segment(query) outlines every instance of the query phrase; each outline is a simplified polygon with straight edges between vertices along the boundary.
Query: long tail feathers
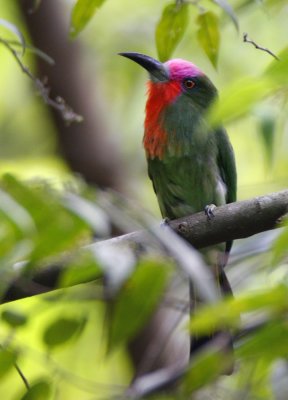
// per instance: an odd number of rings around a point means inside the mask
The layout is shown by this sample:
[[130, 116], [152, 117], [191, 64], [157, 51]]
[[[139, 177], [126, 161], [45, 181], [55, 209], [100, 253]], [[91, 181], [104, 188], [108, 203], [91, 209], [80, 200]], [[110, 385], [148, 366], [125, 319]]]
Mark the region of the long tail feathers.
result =
[[[228, 375], [232, 374], [234, 369], [233, 350], [233, 345], [232, 334], [227, 329], [222, 331], [218, 331], [212, 332], [208, 335], [198, 336], [192, 336], [190, 343], [190, 359], [197, 352], [203, 350], [210, 347], [214, 349], [216, 345], [218, 350], [228, 356], [230, 361], [223, 369], [223, 374]], [[217, 266], [215, 273], [221, 292], [223, 296], [233, 296], [232, 288], [231, 287], [226, 274], [221, 266]], [[191, 282], [190, 287], [190, 292], [191, 312], [192, 314], [200, 303], [195, 292], [193, 284]]]

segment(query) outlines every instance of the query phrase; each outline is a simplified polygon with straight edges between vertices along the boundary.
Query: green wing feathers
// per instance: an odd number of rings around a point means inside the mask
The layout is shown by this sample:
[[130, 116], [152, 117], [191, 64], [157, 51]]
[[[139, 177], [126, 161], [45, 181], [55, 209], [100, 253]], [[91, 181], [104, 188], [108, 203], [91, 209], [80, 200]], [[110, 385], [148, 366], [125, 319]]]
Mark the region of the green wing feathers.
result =
[[226, 132], [224, 129], [220, 129], [215, 132], [217, 142], [218, 152], [217, 164], [220, 171], [221, 177], [227, 188], [226, 198], [226, 202], [229, 203], [236, 201], [237, 195], [237, 176], [235, 158], [233, 149]]
[[[217, 142], [218, 152], [218, 156], [217, 160], [218, 166], [222, 179], [225, 184], [227, 189], [226, 198], [226, 203], [230, 203], [236, 201], [237, 197], [237, 176], [235, 158], [233, 149], [226, 132], [223, 128], [215, 132]], [[230, 252], [233, 242], [234, 241], [226, 242], [226, 253]]]

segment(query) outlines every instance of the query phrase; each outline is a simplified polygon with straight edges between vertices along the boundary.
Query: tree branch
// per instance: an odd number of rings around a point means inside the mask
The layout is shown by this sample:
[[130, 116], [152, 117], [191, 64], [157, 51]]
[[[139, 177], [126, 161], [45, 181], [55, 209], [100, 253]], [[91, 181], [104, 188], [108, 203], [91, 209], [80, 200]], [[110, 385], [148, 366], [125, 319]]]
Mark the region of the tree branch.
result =
[[[218, 207], [213, 212], [215, 217], [209, 220], [204, 212], [195, 213], [189, 216], [167, 222], [170, 227], [197, 249], [224, 242], [248, 237], [258, 233], [280, 227], [283, 221], [283, 217], [288, 213], [288, 190], [277, 192], [247, 200], [232, 203]], [[131, 243], [142, 244], [149, 241], [149, 237], [145, 231], [138, 231], [104, 241], [108, 244], [117, 243]], [[99, 245], [99, 243], [93, 245]]]
[[0, 38], [0, 42], [8, 49], [15, 59], [20, 68], [22, 72], [32, 80], [39, 94], [42, 98], [45, 103], [59, 112], [64, 121], [68, 124], [74, 122], [78, 122], [78, 123], [83, 121], [83, 117], [73, 111], [71, 107], [67, 105], [64, 99], [59, 96], [57, 96], [55, 100], [50, 97], [50, 88], [46, 84], [46, 83], [42, 81], [38, 78], [33, 75], [28, 67], [24, 65], [17, 52], [10, 43], [2, 38]]
[[[209, 220], [203, 211], [189, 216], [168, 222], [168, 225], [181, 236], [198, 249], [226, 241], [244, 238], [251, 236], [255, 234], [276, 228], [281, 227], [285, 216], [288, 212], [288, 190], [272, 193], [267, 195], [229, 204], [216, 208], [214, 212], [215, 217]], [[21, 276], [13, 281], [1, 301], [3, 303], [30, 296], [50, 291], [56, 288], [59, 275], [64, 267], [55, 265], [35, 272], [35, 275], [29, 278]], [[117, 244], [130, 245], [130, 244], [143, 246], [152, 242], [156, 239], [146, 231], [137, 231], [100, 242], [93, 243], [89, 247], [95, 247]]]
[[[102, 70], [88, 69], [84, 58], [85, 47], [80, 40], [69, 40], [67, 33], [67, 12], [64, 2], [57, 0], [42, 1], [32, 15], [29, 11], [36, 5], [34, 0], [17, 1], [33, 45], [56, 61], [54, 69], [39, 56], [34, 59], [38, 77], [47, 77], [51, 89], [50, 94], [51, 99], [57, 99], [59, 93], [70, 107], [83, 117], [83, 122], [67, 124], [57, 109], [49, 106], [48, 110], [54, 127], [59, 151], [66, 161], [70, 168], [91, 184], [104, 188], [111, 188], [118, 191], [123, 192], [128, 179], [125, 163], [113, 134], [113, 124], [109, 115], [109, 103], [101, 89]], [[71, 115], [67, 109], [67, 116]]]

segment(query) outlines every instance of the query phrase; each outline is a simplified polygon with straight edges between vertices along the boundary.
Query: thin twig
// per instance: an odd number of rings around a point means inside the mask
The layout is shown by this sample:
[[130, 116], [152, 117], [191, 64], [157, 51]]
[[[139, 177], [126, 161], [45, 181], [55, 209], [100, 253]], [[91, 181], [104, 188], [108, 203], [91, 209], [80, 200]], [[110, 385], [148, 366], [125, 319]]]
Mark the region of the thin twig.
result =
[[[24, 374], [18, 365], [16, 361], [13, 364], [15, 368], [20, 376], [27, 390], [31, 389], [28, 381]], [[8, 339], [8, 342], [12, 342], [10, 341], [13, 340], [13, 333], [11, 336], [10, 334], [6, 340]], [[0, 349], [3, 350], [7, 347], [2, 344], [0, 344]], [[7, 342], [6, 343], [7, 345]]]
[[83, 121], [83, 117], [73, 111], [71, 107], [67, 105], [64, 99], [58, 96], [57, 96], [55, 100], [50, 97], [50, 88], [46, 86], [46, 82], [41, 81], [40, 79], [34, 76], [31, 72], [28, 67], [23, 64], [16, 50], [11, 46], [9, 42], [2, 38], [0, 38], [0, 42], [8, 49], [15, 59], [23, 73], [30, 78], [33, 82], [38, 92], [46, 104], [50, 106], [59, 112], [66, 123], [69, 124], [73, 122], [78, 122], [78, 123]]
[[16, 362], [15, 361], [14, 366], [21, 378], [27, 390], [31, 389], [30, 388], [29, 382], [28, 381], [24, 374]]
[[268, 53], [269, 54], [277, 60], [279, 61], [279, 59], [272, 51], [267, 48], [260, 46], [254, 41], [250, 39], [249, 38], [247, 33], [244, 33], [243, 36], [243, 42], [249, 43], [253, 45], [255, 48], [263, 51]]
[[[54, 67], [55, 63], [55, 62], [53, 58], [48, 55], [48, 54], [32, 45], [25, 43], [25, 53], [27, 50], [32, 52], [42, 59], [47, 63]], [[7, 43], [11, 46], [22, 47], [22, 45], [19, 41], [15, 40], [9, 40], [5, 39], [6, 43]]]
[[[47, 354], [35, 348], [31, 347], [17, 338], [13, 336], [13, 343], [15, 347], [20, 349], [22, 355], [24, 354], [31, 359], [40, 365], [45, 365], [45, 369], [50, 368], [51, 374], [60, 378], [64, 380], [74, 387], [89, 393], [95, 394], [99, 391], [108, 391], [111, 393], [113, 392], [112, 396], [120, 395], [126, 389], [126, 385], [116, 384], [111, 383], [99, 382], [83, 376], [79, 375], [73, 371], [67, 369], [59, 364], [56, 360], [51, 357], [47, 358]], [[27, 381], [22, 372], [21, 373], [21, 378], [26, 380], [25, 386], [28, 388], [30, 387]], [[0, 334], [0, 343], [4, 341], [5, 337], [3, 338]], [[16, 368], [17, 363], [14, 363]]]

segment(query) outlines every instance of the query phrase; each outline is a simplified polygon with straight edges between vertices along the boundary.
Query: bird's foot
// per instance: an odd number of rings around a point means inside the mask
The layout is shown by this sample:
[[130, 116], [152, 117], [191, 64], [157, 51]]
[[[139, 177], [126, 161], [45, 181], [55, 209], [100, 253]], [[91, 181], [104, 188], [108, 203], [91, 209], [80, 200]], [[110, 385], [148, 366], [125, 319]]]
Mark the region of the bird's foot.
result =
[[216, 210], [216, 205], [212, 204], [208, 204], [210, 205], [206, 205], [204, 210], [206, 215], [209, 220], [210, 220], [215, 217], [214, 212], [215, 208]]
[[161, 227], [165, 227], [169, 225], [170, 219], [167, 217], [165, 217], [162, 221], [160, 225]]

